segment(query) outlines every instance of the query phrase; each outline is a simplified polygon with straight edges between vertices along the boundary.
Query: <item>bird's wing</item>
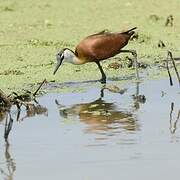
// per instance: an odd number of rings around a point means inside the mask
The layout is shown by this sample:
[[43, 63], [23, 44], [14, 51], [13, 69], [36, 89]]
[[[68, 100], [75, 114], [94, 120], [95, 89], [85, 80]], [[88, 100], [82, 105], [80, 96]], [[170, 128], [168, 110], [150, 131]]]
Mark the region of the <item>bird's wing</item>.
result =
[[119, 34], [113, 33], [115, 34], [110, 35], [106, 35], [98, 38], [96, 40], [92, 46], [92, 51], [97, 60], [101, 60], [109, 58], [114, 56], [119, 53], [122, 48], [127, 44], [129, 39], [128, 36], [126, 36]]
[[133, 27], [135, 28], [132, 28], [126, 31], [120, 33], [127, 34], [134, 32], [133, 33], [135, 32], [133, 30], [137, 29], [137, 27]]
[[102, 35], [107, 35], [112, 33], [107, 29], [105, 29], [101, 31], [91, 35], [85, 38], [97, 37], [95, 36]]
[[128, 43], [129, 37], [128, 35], [124, 35], [117, 33], [110, 33], [106, 34], [102, 33], [97, 35], [91, 36], [88, 37], [83, 40], [77, 45], [75, 53], [80, 58], [84, 58], [89, 59], [89, 61], [97, 61], [101, 60], [106, 59], [115, 55], [119, 53], [121, 49], [122, 48]]

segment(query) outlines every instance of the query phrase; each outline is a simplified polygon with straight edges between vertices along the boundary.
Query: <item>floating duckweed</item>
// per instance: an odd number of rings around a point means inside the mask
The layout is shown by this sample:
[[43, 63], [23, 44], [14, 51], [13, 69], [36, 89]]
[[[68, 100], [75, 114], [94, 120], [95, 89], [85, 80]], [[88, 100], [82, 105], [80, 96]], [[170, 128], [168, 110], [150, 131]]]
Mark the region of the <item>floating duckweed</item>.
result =
[[49, 41], [45, 41], [38, 39], [32, 39], [27, 41], [28, 43], [28, 45], [37, 46], [35, 47], [42, 46], [50, 46], [61, 47], [68, 46], [72, 47], [73, 46], [65, 42], [61, 41], [60, 42], [58, 41], [59, 42]]
[[[140, 5], [134, 2], [128, 3], [127, 1], [119, 13], [119, 0], [111, 2], [107, 1], [102, 2], [88, 1], [88, 7], [86, 1], [76, 0], [77, 10], [73, 11], [73, 15], [67, 12], [67, 8], [74, 9], [74, 3], [69, 3], [64, 0], [60, 1], [56, 0], [52, 2], [30, 1], [21, 1], [20, 3], [14, 0], [1, 1], [0, 8], [1, 21], [0, 38], [0, 47], [1, 51], [0, 60], [1, 64], [0, 69], [0, 74], [9, 74], [9, 76], [1, 76], [1, 82], [0, 86], [6, 90], [13, 89], [18, 89], [28, 85], [29, 83], [34, 84], [41, 81], [45, 77], [50, 81], [55, 81], [56, 83], [79, 82], [90, 80], [92, 86], [91, 80], [96, 80], [100, 78], [100, 75], [95, 64], [87, 64], [80, 66], [74, 66], [63, 63], [62, 67], [56, 76], [53, 76], [54, 64], [56, 61], [55, 56], [58, 50], [66, 47], [72, 49], [85, 37], [92, 34], [107, 28], [114, 32], [118, 32], [136, 26], [138, 27], [132, 41], [129, 42], [125, 49], [137, 50], [138, 62], [145, 62], [151, 65], [154, 65], [155, 60], [162, 61], [166, 58], [166, 52], [162, 49], [157, 47], [157, 41], [160, 39], [166, 43], [166, 47], [172, 51], [175, 57], [179, 57], [179, 38], [180, 31], [178, 25], [180, 18], [178, 8], [178, 1], [173, 1], [173, 5], [174, 9], [173, 13], [173, 24], [171, 23], [172, 17], [169, 17], [168, 25], [169, 27], [165, 27], [165, 21], [167, 17], [164, 13], [164, 8], [166, 10], [170, 1], [157, 1], [153, 4], [151, 0], [142, 1]], [[128, 68], [128, 64], [124, 64], [123, 57], [128, 56], [133, 60], [131, 54], [121, 54], [101, 63], [105, 68], [108, 78], [120, 83], [124, 80], [130, 80], [135, 79], [133, 70]], [[167, 71], [155, 71], [148, 68], [148, 78], [153, 76], [157, 77], [167, 75]], [[114, 60], [123, 66], [116, 70], [112, 68], [106, 68]], [[73, 91], [73, 87], [70, 86], [56, 91]], [[6, 70], [16, 69], [21, 71], [11, 72], [3, 72]], [[24, 75], [18, 76], [13, 75], [21, 74], [25, 71]], [[158, 12], [156, 11], [158, 6], [161, 6]], [[148, 6], [148, 11], [143, 7]], [[105, 11], [110, 6], [110, 11]], [[109, 12], [112, 12], [110, 17]], [[115, 58], [118, 56], [119, 60]], [[93, 9], [97, 10], [92, 12]], [[102, 9], [104, 10], [102, 15]], [[20, 56], [23, 58], [18, 58]]]
[[156, 22], [160, 20], [160, 17], [158, 15], [154, 14], [153, 14], [149, 16], [149, 19], [154, 22]]
[[141, 43], [148, 43], [151, 39], [152, 38], [151, 35], [143, 34], [139, 34], [138, 38], [138, 42]]
[[5, 70], [4, 72], [0, 72], [0, 75], [20, 75], [25, 74], [21, 71], [17, 70]]
[[7, 6], [3, 8], [2, 11], [10, 11], [10, 12], [15, 10], [11, 7]]

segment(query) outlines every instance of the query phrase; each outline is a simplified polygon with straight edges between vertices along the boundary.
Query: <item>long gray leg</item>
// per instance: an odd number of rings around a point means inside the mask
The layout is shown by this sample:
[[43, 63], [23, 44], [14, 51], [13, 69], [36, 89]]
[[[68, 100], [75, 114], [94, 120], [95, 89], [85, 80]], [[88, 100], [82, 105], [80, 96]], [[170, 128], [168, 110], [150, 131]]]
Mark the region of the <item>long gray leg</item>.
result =
[[97, 61], [96, 64], [97, 64], [100, 71], [102, 75], [102, 78], [100, 80], [101, 83], [105, 84], [106, 82], [106, 76], [102, 68], [102, 66], [101, 66], [99, 61]]
[[139, 80], [139, 75], [138, 68], [137, 55], [136, 51], [134, 50], [121, 50], [120, 53], [131, 53], [134, 57], [134, 64], [136, 72], [136, 79]]

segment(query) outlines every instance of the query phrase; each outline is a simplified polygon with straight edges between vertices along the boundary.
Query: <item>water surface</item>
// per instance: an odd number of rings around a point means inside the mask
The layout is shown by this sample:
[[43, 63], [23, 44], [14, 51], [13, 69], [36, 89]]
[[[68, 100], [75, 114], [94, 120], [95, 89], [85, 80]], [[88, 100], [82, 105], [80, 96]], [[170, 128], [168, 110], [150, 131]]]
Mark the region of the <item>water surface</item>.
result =
[[[97, 180], [101, 179], [105, 180], [125, 178], [126, 180], [135, 179], [143, 180], [160, 179], [179, 178], [179, 170], [180, 128], [179, 120], [180, 116], [180, 95], [179, 86], [170, 87], [167, 79], [162, 80], [155, 80], [138, 83], [125, 84], [118, 88], [128, 90], [123, 93], [115, 93], [107, 89], [102, 90], [100, 86], [86, 87], [85, 91], [81, 92], [53, 93], [42, 96], [37, 99], [38, 103], [30, 110], [22, 109], [16, 122], [18, 112], [14, 106], [9, 114], [1, 113], [0, 132], [0, 179], [12, 180], [36, 179], [41, 180], [58, 179]], [[12, 128], [9, 135], [7, 144], [4, 139], [5, 119], [10, 117], [10, 113], [13, 120]]]

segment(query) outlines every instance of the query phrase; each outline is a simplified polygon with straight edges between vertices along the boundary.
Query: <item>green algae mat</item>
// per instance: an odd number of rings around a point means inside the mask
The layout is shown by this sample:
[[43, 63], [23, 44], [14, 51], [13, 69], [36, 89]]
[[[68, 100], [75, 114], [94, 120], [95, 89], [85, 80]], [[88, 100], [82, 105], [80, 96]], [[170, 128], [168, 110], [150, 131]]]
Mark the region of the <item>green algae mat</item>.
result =
[[[74, 49], [77, 43], [84, 37], [107, 28], [111, 31], [121, 31], [137, 27], [138, 38], [128, 44], [124, 49], [133, 49], [137, 50], [138, 56], [138, 60], [147, 64], [153, 65], [155, 62], [159, 62], [166, 58], [167, 50], [171, 50], [174, 56], [178, 57], [180, 50], [179, 42], [180, 38], [180, 0], [174, 0], [159, 1], [151, 0], [111, 0], [107, 1], [99, 0], [94, 1], [86, 0], [83, 1], [79, 0], [53, 0], [49, 1], [33, 0], [5, 0], [0, 0], [0, 89], [7, 91], [18, 90], [26, 87], [27, 85], [42, 82], [45, 77], [49, 81], [53, 81], [60, 82], [90, 80], [97, 79], [101, 77], [96, 65], [92, 63], [80, 66], [74, 66], [70, 64], [63, 64], [55, 76], [53, 76], [53, 71], [56, 61], [55, 56], [58, 50], [64, 47], [68, 47]], [[135, 73], [132, 69], [125, 68], [117, 69], [109, 68], [109, 63], [116, 61], [122, 62], [116, 59], [124, 59], [127, 55], [121, 54], [109, 61], [104, 61], [103, 66], [108, 77], [124, 76], [130, 73]], [[169, 15], [173, 15], [173, 20], [172, 24], [165, 26]], [[162, 48], [157, 46], [160, 40], [163, 41], [166, 47]]]

